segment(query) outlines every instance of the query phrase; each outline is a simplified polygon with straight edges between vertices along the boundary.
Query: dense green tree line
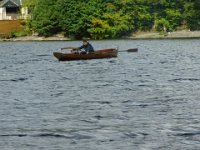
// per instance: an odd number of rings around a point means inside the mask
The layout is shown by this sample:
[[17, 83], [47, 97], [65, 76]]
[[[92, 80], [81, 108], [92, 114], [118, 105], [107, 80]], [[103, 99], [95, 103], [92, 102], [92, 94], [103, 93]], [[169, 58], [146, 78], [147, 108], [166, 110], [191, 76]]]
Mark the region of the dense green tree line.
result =
[[200, 0], [131, 0], [61, 0], [32, 0], [31, 6], [32, 10], [32, 14], [31, 27], [40, 35], [49, 36], [56, 33], [60, 32], [64, 32], [67, 36], [71, 36], [76, 38], [80, 38], [84, 36], [91, 37], [95, 39], [115, 38], [123, 36], [128, 34], [134, 31], [147, 31], [154, 30], [162, 32], [165, 26], [167, 31], [173, 31], [178, 28], [183, 27], [192, 30], [200, 30]]

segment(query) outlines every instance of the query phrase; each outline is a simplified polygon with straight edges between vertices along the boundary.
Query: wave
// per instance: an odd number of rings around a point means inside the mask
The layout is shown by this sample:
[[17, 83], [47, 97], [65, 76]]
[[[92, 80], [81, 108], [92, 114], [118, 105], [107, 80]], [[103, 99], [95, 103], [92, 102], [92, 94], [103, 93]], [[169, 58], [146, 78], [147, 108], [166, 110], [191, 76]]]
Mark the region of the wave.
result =
[[200, 131], [198, 132], [193, 132], [179, 133], [175, 135], [177, 136], [181, 136], [185, 137], [192, 136], [200, 135]]
[[50, 56], [52, 55], [43, 54], [39, 54], [35, 56], [41, 57]]
[[4, 135], [0, 135], [2, 137], [24, 137], [29, 135], [26, 134], [2, 134]]
[[14, 79], [4, 80], [0, 80], [1, 82], [5, 82], [9, 81], [16, 82], [28, 80], [28, 78], [16, 78]]
[[188, 81], [200, 81], [200, 79], [196, 78], [175, 78], [177, 79], [168, 80], [171, 82], [175, 82]]
[[42, 133], [40, 134], [31, 135], [25, 134], [4, 134], [0, 135], [0, 137], [28, 137], [26, 136], [30, 137], [34, 137], [39, 138], [37, 137], [44, 138], [58, 138], [73, 139], [90, 139], [93, 137], [85, 135], [77, 134], [70, 136], [62, 135], [62, 134], [46, 133]]

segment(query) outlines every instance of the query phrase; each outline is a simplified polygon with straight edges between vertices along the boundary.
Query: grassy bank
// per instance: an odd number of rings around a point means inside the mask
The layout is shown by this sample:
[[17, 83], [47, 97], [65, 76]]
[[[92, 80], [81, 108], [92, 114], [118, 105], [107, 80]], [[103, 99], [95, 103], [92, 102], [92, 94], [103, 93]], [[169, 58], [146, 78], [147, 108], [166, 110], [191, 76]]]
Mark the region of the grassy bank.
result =
[[[165, 33], [151, 32], [137, 32], [130, 35], [131, 36], [124, 37], [122, 38], [129, 39], [166, 39], [183, 38], [200, 38], [200, 31], [192, 31], [186, 30], [183, 30], [179, 31]], [[61, 41], [72, 40], [69, 38], [65, 37], [61, 35], [57, 35], [49, 37], [44, 37], [29, 35], [31, 36], [21, 36], [10, 38], [0, 38], [0, 41]]]
[[129, 37], [126, 38], [137, 39], [156, 39], [165, 38], [163, 39], [167, 38], [165, 39], [176, 38], [200, 38], [200, 31], [196, 31], [184, 30], [179, 30], [181, 31], [168, 32], [164, 32], [160, 33], [156, 32], [138, 32], [134, 33]]

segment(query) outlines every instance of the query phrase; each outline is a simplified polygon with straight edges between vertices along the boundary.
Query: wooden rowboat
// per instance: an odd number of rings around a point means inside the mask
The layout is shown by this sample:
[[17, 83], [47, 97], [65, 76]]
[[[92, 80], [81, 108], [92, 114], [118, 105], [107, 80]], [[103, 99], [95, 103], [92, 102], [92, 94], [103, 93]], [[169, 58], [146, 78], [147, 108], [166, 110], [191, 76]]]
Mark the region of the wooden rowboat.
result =
[[117, 57], [118, 51], [119, 50], [115, 48], [111, 48], [109, 49], [97, 50], [97, 51], [90, 53], [86, 54], [76, 53], [70, 53], [54, 52], [53, 55], [60, 61], [65, 61], [80, 60], [95, 59], [99, 59], [108, 58]]

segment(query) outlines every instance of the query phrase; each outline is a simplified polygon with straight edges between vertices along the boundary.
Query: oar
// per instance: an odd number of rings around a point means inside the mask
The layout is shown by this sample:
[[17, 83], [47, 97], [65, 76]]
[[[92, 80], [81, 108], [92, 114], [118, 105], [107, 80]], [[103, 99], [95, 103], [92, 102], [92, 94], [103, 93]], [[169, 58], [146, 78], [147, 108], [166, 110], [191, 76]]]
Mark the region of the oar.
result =
[[[130, 49], [118, 51], [119, 52], [138, 52], [138, 48], [132, 48]], [[69, 50], [80, 50], [78, 48], [74, 47], [64, 47], [66, 48], [61, 48], [61, 51], [66, 49]]]
[[64, 49], [71, 50], [76, 50], [78, 48], [72, 47], [63, 47], [65, 48], [61, 48], [61, 50], [66, 50]]
[[131, 48], [133, 49], [122, 50], [117, 52], [138, 52], [138, 48]]

